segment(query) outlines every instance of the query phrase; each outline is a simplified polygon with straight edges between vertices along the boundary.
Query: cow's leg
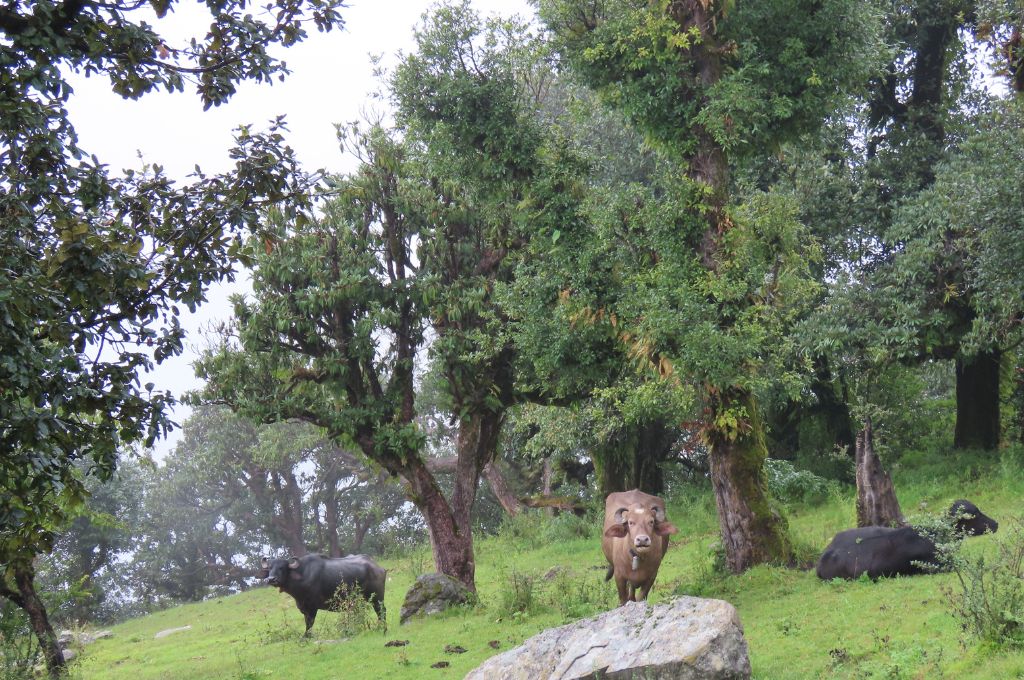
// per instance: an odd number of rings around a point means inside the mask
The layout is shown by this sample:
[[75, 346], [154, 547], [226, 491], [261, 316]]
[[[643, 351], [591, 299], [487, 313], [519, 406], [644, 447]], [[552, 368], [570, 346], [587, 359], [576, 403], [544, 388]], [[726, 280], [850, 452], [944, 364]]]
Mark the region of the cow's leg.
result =
[[386, 610], [383, 599], [383, 592], [373, 592], [368, 599], [369, 599], [378, 617], [379, 621], [386, 622]]
[[653, 578], [636, 585], [636, 591], [640, 592], [635, 599], [639, 601], [645, 601], [649, 595], [650, 590], [653, 585], [654, 580]]
[[628, 600], [634, 602], [636, 601], [636, 585], [632, 582], [627, 580], [628, 594]]
[[620, 606], [624, 605], [629, 599], [629, 594], [627, 584], [627, 578], [616, 576], [615, 580], [618, 592]]
[[305, 619], [306, 629], [304, 635], [305, 637], [309, 637], [310, 633], [315, 621], [317, 611], [316, 609], [312, 609], [308, 611], [302, 609]]

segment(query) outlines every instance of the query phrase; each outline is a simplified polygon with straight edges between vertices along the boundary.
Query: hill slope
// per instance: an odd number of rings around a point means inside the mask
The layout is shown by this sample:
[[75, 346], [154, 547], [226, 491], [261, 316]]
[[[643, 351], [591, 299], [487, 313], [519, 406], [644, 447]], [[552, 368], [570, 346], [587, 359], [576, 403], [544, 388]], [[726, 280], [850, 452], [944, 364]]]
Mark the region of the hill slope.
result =
[[[321, 611], [311, 641], [301, 639], [302, 619], [291, 598], [269, 587], [164, 611], [114, 627], [114, 637], [88, 646], [72, 675], [88, 680], [313, 678], [459, 678], [492, 654], [516, 645], [538, 631], [614, 606], [614, 584], [605, 583], [596, 522], [567, 517], [551, 519], [537, 515], [509, 522], [500, 536], [478, 542], [479, 606], [397, 626], [402, 597], [416, 575], [430, 569], [429, 555], [423, 551], [384, 563], [389, 570], [386, 601], [393, 622], [386, 633], [372, 629], [372, 616], [356, 622], [353, 617]], [[670, 499], [669, 516], [681, 529], [665, 559], [651, 600], [662, 601], [676, 592], [725, 599], [737, 606], [747, 635], [755, 677], [764, 680], [796, 678], [1004, 678], [1024, 676], [1024, 652], [961, 643], [959, 624], [949, 613], [946, 588], [956, 588], [955, 574], [850, 582], [821, 583], [812, 572], [761, 566], [739, 576], [721, 576], [712, 569], [717, 531], [710, 492], [689, 491]], [[967, 470], [954, 477], [934, 476], [924, 467], [896, 479], [902, 505], [911, 514], [924, 505], [931, 511], [943, 511], [954, 498], [969, 497], [1007, 529], [1012, 517], [1021, 515], [1024, 472], [1016, 464], [991, 464], [983, 473]], [[796, 507], [787, 511], [793, 533], [810, 555], [820, 550], [835, 532], [853, 525], [853, 498], [845, 492], [814, 508]], [[966, 550], [992, 552], [1000, 536], [972, 539]], [[155, 640], [157, 631], [185, 626], [192, 628]], [[465, 654], [445, 652], [447, 645], [465, 647]], [[408, 640], [407, 646], [385, 647], [389, 640]], [[933, 469], [949, 471], [948, 462]]]

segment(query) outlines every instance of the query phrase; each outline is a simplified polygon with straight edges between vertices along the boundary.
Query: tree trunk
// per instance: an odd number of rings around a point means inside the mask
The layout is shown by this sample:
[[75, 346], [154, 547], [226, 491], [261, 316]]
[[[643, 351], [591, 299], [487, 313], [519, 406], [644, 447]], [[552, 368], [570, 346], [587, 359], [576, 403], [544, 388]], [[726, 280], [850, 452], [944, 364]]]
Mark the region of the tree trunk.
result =
[[32, 629], [36, 636], [43, 654], [49, 678], [61, 678], [66, 670], [66, 664], [55, 633], [49, 621], [45, 607], [34, 588], [34, 569], [30, 566], [9, 566], [13, 572], [16, 591], [11, 591], [0, 580], [0, 594], [12, 601], [27, 614]]
[[991, 450], [998, 446], [1000, 435], [1000, 376], [1001, 350], [995, 349], [967, 358], [956, 358], [956, 401], [957, 407], [954, 444], [956, 449], [975, 448]]
[[848, 454], [855, 444], [851, 414], [847, 402], [837, 394], [833, 385], [831, 372], [826, 358], [818, 356], [814, 360], [815, 375], [810, 387], [818, 402], [814, 411], [820, 413], [829, 436], [836, 446], [845, 449]]
[[408, 471], [406, 478], [410, 486], [412, 499], [427, 523], [436, 570], [463, 583], [475, 591], [475, 566], [471, 534], [468, 526], [463, 526], [457, 522], [450, 505], [427, 468], [419, 459], [411, 461], [412, 469]]
[[[353, 519], [354, 531], [353, 541], [350, 550], [350, 554], [356, 554], [360, 553], [367, 533], [372, 525], [372, 520], [370, 516], [361, 519], [357, 514]], [[337, 556], [341, 556], [340, 548]]]
[[505, 478], [500, 469], [496, 460], [487, 464], [483, 471], [483, 475], [487, 479], [490, 489], [508, 515], [514, 516], [520, 513], [525, 508], [519, 500], [510, 490]]
[[341, 557], [342, 553], [338, 531], [339, 527], [338, 498], [337, 500], [336, 493], [332, 492], [326, 496], [325, 503], [325, 530], [329, 553], [331, 557]]
[[858, 527], [877, 526], [906, 526], [890, 476], [883, 469], [880, 461], [873, 448], [873, 431], [869, 417], [856, 438], [856, 483], [857, 491], [856, 510]]
[[636, 488], [648, 494], [659, 495], [664, 491], [664, 465], [678, 436], [678, 430], [669, 426], [664, 420], [659, 419], [642, 424], [637, 434], [634, 456], [633, 484], [630, 488]]
[[730, 411], [737, 416], [737, 409], [742, 408], [746, 414], [739, 414], [739, 426], [731, 433], [710, 426], [706, 432], [709, 447], [711, 476], [728, 567], [733, 573], [739, 573], [759, 563], [793, 564], [794, 557], [786, 520], [770, 506], [763, 466], [767, 457], [762, 420], [752, 394], [739, 388], [732, 388], [727, 395], [723, 395], [712, 410], [710, 422], [715, 422], [717, 416]]
[[437, 571], [457, 579], [475, 592], [475, 566], [472, 536], [472, 511], [480, 478], [484, 468], [495, 453], [504, 413], [484, 410], [467, 413], [460, 420], [456, 445], [457, 451], [454, 487], [450, 504], [445, 498], [425, 462], [418, 457], [410, 457], [411, 468], [406, 474], [417, 506], [423, 513], [429, 528], [433, 554]]
[[598, 455], [594, 456], [595, 470], [597, 474], [598, 489], [601, 497], [607, 497], [609, 493], [624, 491], [631, 489], [631, 477], [633, 469], [631, 455], [626, 453], [619, 447], [609, 445]]

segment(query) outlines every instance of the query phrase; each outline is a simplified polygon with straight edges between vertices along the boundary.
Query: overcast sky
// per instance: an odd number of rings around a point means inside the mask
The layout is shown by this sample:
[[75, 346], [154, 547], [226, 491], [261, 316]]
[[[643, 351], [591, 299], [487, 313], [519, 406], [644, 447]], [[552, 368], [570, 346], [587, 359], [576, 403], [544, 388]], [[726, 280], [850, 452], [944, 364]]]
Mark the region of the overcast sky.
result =
[[[244, 123], [263, 129], [271, 118], [285, 114], [290, 132], [287, 139], [308, 171], [323, 168], [336, 173], [353, 169], [354, 161], [339, 152], [334, 125], [386, 113], [386, 104], [371, 98], [382, 86], [375, 81], [371, 55], [384, 55], [384, 65], [394, 64], [397, 51], [411, 51], [413, 28], [433, 2], [418, 0], [353, 0], [341, 11], [346, 28], [323, 35], [311, 27], [307, 41], [276, 53], [287, 62], [293, 73], [283, 82], [243, 85], [228, 104], [203, 112], [201, 102], [191, 91], [170, 95], [155, 92], [134, 103], [111, 94], [108, 81], [101, 78], [73, 78], [75, 93], [68, 107], [82, 147], [115, 170], [139, 167], [143, 161], [162, 164], [169, 176], [183, 180], [198, 163], [206, 173], [227, 169], [233, 129]], [[211, 291], [209, 303], [181, 321], [189, 333], [185, 355], [166, 362], [142, 382], [150, 381], [179, 398], [183, 392], [200, 386], [190, 366], [203, 343], [200, 330], [230, 315], [227, 298], [232, 289], [222, 285]], [[532, 16], [527, 0], [471, 0], [474, 7], [483, 14]], [[187, 1], [168, 19], [186, 32], [201, 33], [209, 14], [191, 13]], [[157, 443], [156, 455], [163, 458], [181, 436], [177, 429], [170, 439]], [[173, 418], [180, 423], [188, 416], [188, 408], [178, 405]], [[168, 35], [160, 21], [154, 21], [159, 33]]]

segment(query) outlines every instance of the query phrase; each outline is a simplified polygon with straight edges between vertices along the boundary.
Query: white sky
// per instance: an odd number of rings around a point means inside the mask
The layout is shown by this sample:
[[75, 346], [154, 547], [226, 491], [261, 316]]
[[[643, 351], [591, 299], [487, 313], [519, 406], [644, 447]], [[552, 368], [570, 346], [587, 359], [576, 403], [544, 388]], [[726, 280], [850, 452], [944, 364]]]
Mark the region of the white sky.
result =
[[[334, 125], [386, 112], [384, 103], [370, 99], [381, 87], [374, 77], [370, 54], [384, 55], [384, 65], [394, 64], [396, 52], [412, 50], [412, 30], [432, 3], [424, 0], [352, 0], [341, 12], [346, 28], [323, 35], [311, 27], [307, 41], [276, 53], [286, 61], [293, 73], [283, 82], [242, 85], [229, 103], [205, 112], [199, 99], [190, 90], [172, 95], [153, 93], [133, 103], [110, 93], [108, 81], [102, 78], [72, 79], [75, 93], [68, 107], [82, 148], [116, 171], [140, 166], [143, 161], [161, 164], [169, 176], [183, 181], [198, 163], [207, 174], [227, 169], [234, 128], [243, 123], [263, 130], [270, 119], [285, 114], [289, 128], [288, 141], [307, 170], [323, 168], [336, 173], [351, 170], [355, 162], [339, 153]], [[141, 382], [150, 382], [180, 398], [183, 392], [200, 386], [190, 366], [204, 342], [199, 330], [231, 316], [227, 298], [232, 290], [222, 285], [210, 291], [210, 301], [193, 315], [183, 316], [182, 322], [189, 334], [185, 354], [160, 366]], [[532, 16], [528, 0], [471, 0], [474, 7], [483, 14]], [[197, 5], [182, 4], [168, 20], [200, 35], [209, 21], [208, 15], [189, 11]], [[168, 440], [158, 442], [155, 454], [163, 458], [181, 436], [177, 429]], [[188, 408], [179, 404], [173, 418], [180, 423], [188, 416]], [[160, 20], [152, 22], [166, 39], [167, 35]], [[232, 288], [243, 291], [241, 283]]]

